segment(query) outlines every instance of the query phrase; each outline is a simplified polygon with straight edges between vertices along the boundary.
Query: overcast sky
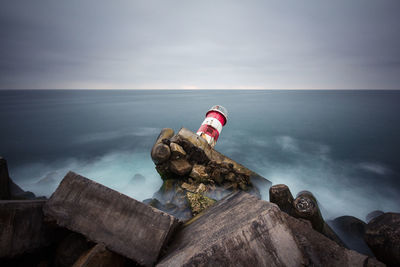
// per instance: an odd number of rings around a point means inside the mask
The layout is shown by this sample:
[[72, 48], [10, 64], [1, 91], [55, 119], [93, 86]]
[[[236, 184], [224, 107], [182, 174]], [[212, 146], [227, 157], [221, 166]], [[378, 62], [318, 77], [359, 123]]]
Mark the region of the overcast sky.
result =
[[0, 6], [0, 89], [101, 89], [105, 88], [138, 89], [222, 88], [311, 89], [400, 89], [400, 0], [336, 0], [332, 1], [310, 0], [211, 0], [194, 1], [186, 0], [133, 0], [127, 1], [71, 0], [65, 1], [43, 0], [2, 0]]

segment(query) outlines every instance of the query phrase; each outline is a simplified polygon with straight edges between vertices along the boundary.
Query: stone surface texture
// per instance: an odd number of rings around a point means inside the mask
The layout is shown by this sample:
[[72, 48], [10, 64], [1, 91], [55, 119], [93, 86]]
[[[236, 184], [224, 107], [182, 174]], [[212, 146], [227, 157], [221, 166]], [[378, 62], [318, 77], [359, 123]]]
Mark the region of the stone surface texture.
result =
[[186, 156], [186, 153], [183, 148], [179, 145], [175, 143], [171, 142], [170, 144], [171, 156], [175, 159], [184, 158], [182, 157]]
[[49, 220], [54, 220], [57, 224], [61, 226], [82, 234], [92, 241], [99, 243], [104, 243], [110, 250], [127, 257], [137, 262], [142, 265], [149, 266], [153, 265], [157, 259], [160, 252], [166, 242], [178, 224], [178, 220], [172, 216], [126, 196], [70, 171], [64, 178], [57, 189], [42, 209]]
[[277, 205], [283, 211], [292, 216], [295, 214], [293, 204], [294, 199], [287, 185], [281, 184], [280, 184], [272, 186], [269, 190], [269, 196], [270, 202], [271, 202]]
[[321, 213], [319, 207], [318, 203], [316, 199], [312, 193], [308, 191], [300, 191], [297, 196], [293, 203], [294, 210], [296, 218], [301, 218], [310, 221], [314, 229], [319, 232], [322, 232], [324, 225], [324, 221]]
[[92, 248], [87, 251], [83, 254], [81, 256], [71, 267], [120, 267], [125, 266], [125, 258], [117, 254], [110, 251], [102, 244], [97, 244]]
[[47, 246], [51, 243], [52, 237], [51, 230], [44, 224], [42, 208], [45, 203], [43, 200], [4, 200], [0, 202], [0, 258], [12, 258], [21, 254], [34, 252], [36, 250]]
[[172, 160], [170, 163], [170, 168], [172, 172], [180, 176], [186, 175], [190, 173], [192, 169], [192, 166], [187, 160], [183, 159], [179, 159], [175, 160]]
[[236, 192], [226, 197], [199, 215], [187, 222], [182, 230], [177, 233], [168, 250], [157, 266], [305, 266], [369, 266], [383, 266], [382, 264], [366, 256], [344, 248], [312, 229], [309, 222], [293, 218], [280, 210], [276, 205], [259, 199], [244, 192]]
[[383, 262], [389, 266], [400, 266], [400, 213], [386, 213], [371, 220], [366, 226], [365, 240], [373, 252], [377, 259]]
[[153, 161], [157, 164], [159, 164], [167, 160], [171, 154], [171, 152], [169, 146], [164, 144], [163, 141], [164, 140], [171, 138], [174, 134], [174, 133], [173, 129], [167, 128], [163, 128], [165, 129], [162, 129], [151, 151], [151, 156]]

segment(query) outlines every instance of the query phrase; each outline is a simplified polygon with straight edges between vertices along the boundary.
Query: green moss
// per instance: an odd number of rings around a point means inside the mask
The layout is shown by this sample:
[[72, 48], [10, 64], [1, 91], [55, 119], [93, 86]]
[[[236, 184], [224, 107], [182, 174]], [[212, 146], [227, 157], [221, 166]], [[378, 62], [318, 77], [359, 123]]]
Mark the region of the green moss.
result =
[[199, 193], [196, 193], [186, 192], [186, 197], [189, 203], [193, 216], [195, 216], [204, 210], [213, 205], [216, 201], [216, 200], [210, 198], [203, 195]]

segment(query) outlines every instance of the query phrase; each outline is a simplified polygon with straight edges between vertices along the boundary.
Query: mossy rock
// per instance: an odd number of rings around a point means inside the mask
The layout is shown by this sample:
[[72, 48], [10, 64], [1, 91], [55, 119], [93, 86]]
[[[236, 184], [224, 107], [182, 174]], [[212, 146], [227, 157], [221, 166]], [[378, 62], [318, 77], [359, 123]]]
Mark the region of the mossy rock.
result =
[[216, 200], [210, 198], [203, 195], [199, 193], [186, 192], [186, 197], [189, 203], [193, 216], [195, 216], [204, 210], [213, 205], [216, 201]]

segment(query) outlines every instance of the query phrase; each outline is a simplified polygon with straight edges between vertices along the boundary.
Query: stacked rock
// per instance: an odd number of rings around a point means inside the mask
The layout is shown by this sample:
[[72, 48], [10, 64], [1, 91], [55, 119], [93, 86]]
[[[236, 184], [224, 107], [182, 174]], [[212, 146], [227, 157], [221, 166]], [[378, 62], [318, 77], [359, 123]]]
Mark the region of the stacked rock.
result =
[[288, 214], [293, 217], [298, 218], [304, 219], [310, 222], [314, 230], [319, 232], [343, 247], [347, 247], [331, 228], [324, 220], [321, 214], [317, 200], [311, 192], [307, 191], [303, 191], [297, 194], [297, 196], [294, 200], [289, 188], [283, 184], [279, 184], [271, 187], [269, 191], [270, 195], [270, 202], [277, 204], [280, 209]]
[[[157, 171], [160, 175], [164, 182], [163, 187], [153, 196], [159, 201], [149, 200], [145, 200], [149, 203], [157, 203], [157, 207], [183, 220], [186, 220], [199, 213], [202, 209], [193, 210], [193, 207], [205, 207], [204, 203], [214, 203], [209, 199], [219, 200], [230, 193], [239, 190], [245, 191], [255, 195], [260, 198], [259, 189], [252, 182], [252, 177], [264, 180], [265, 184], [270, 184], [270, 182], [248, 169], [216, 151], [212, 147], [206, 140], [183, 127], [175, 136], [173, 129], [165, 128], [161, 132], [152, 149], [151, 155]], [[198, 189], [200, 186], [203, 188], [200, 193]], [[188, 207], [191, 213], [188, 217]], [[197, 199], [200, 203], [194, 203]], [[195, 196], [191, 194], [201, 194]]]

